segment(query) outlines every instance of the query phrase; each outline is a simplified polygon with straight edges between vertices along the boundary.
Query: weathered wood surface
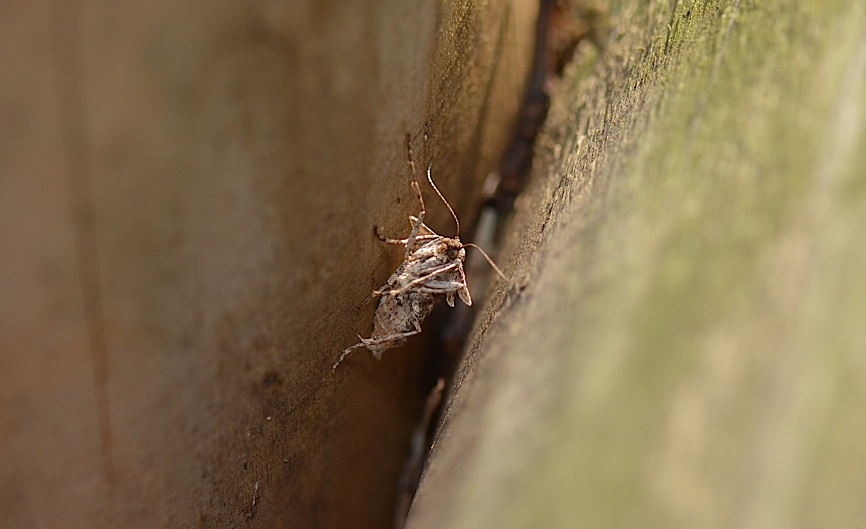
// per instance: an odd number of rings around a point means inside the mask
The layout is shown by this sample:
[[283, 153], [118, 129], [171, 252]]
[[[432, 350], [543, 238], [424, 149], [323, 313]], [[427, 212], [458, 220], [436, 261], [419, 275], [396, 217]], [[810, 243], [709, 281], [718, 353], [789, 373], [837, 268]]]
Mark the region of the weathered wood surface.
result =
[[611, 1], [609, 38], [602, 52], [585, 43], [557, 91], [529, 192], [521, 199], [501, 260], [513, 282], [488, 303], [453, 393], [408, 524], [411, 529], [684, 527], [688, 529], [866, 527], [866, 148], [866, 3], [854, 1], [807, 2], [718, 0]]
[[[503, 149], [519, 99], [531, 54], [535, 2], [406, 1], [301, 2], [7, 2], [0, 6], [0, 465], [0, 527], [387, 527], [391, 521], [397, 477], [424, 394], [417, 381], [423, 359], [406, 354], [387, 355], [379, 364], [360, 354], [334, 375], [329, 368], [342, 349], [370, 330], [372, 307], [356, 308], [391, 273], [400, 255], [373, 238], [372, 227], [379, 223], [390, 233], [402, 233], [416, 207], [404, 161], [404, 135], [411, 133], [420, 165], [433, 161], [438, 182], [460, 213], [470, 211], [482, 180]], [[431, 225], [450, 227], [449, 215], [431, 210]]]

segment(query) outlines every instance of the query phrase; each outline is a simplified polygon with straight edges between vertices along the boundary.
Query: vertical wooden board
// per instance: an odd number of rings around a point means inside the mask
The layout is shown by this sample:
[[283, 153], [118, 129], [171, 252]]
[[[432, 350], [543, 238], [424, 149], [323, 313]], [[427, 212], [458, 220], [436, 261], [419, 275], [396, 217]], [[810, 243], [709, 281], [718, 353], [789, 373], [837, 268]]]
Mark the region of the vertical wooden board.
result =
[[[421, 358], [398, 349], [377, 364], [360, 354], [334, 375], [329, 368], [342, 349], [369, 331], [372, 307], [357, 307], [388, 276], [400, 257], [371, 236], [374, 224], [399, 235], [416, 209], [405, 163], [405, 134], [410, 133], [421, 166], [433, 162], [436, 179], [459, 213], [470, 216], [480, 184], [507, 139], [529, 64], [535, 2], [453, 2], [127, 3], [92, 1], [4, 5], [2, 110], [2, 276], [0, 510], [11, 524], [26, 527], [226, 527], [249, 526], [380, 527], [390, 523], [398, 474], [424, 391], [419, 387]], [[439, 207], [429, 222], [450, 226], [447, 211]]]
[[99, 526], [105, 522], [105, 505], [101, 499], [109, 496], [105, 463], [100, 444], [98, 389], [95, 381], [77, 257], [79, 249], [74, 227], [75, 219], [61, 119], [48, 12], [42, 3], [12, 2], [0, 7], [4, 30], [0, 34], [0, 72], [0, 172], [0, 334], [0, 510], [6, 527], [50, 527], [62, 521], [73, 527]]

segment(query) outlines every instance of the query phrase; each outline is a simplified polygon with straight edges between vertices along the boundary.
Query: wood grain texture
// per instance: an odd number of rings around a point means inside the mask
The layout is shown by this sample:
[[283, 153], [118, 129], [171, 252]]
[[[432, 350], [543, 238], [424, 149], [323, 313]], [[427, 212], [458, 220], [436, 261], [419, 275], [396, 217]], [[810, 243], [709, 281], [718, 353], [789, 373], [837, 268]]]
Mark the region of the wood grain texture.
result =
[[[415, 206], [405, 165], [404, 135], [411, 133], [420, 163], [433, 162], [437, 181], [460, 213], [470, 215], [482, 181], [505, 144], [529, 66], [536, 2], [402, 2], [117, 2], [9, 2], [0, 7], [0, 320], [0, 527], [384, 527], [391, 523], [397, 477], [426, 390], [418, 387], [422, 359], [397, 350], [378, 363], [361, 354], [332, 375], [330, 367], [342, 349], [370, 330], [372, 310], [356, 308], [395, 269], [398, 256], [373, 237], [374, 224], [390, 233], [402, 233]], [[450, 226], [447, 210], [431, 213], [431, 225]]]
[[607, 44], [602, 51], [584, 43], [556, 93], [529, 191], [520, 200], [501, 263], [513, 280], [487, 304], [454, 391], [408, 523], [411, 529], [628, 527], [749, 528], [861, 527], [866, 521], [863, 505], [866, 420], [866, 236], [866, 9], [860, 2], [624, 1], [605, 2], [611, 16]]

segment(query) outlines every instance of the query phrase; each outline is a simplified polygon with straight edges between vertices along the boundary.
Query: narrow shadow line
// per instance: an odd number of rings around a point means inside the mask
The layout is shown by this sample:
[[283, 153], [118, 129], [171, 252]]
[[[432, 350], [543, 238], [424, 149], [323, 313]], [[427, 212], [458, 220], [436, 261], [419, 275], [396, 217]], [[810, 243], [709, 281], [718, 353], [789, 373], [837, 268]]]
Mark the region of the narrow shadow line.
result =
[[91, 358], [103, 470], [109, 491], [113, 493], [115, 473], [112, 451], [111, 417], [108, 384], [108, 365], [103, 302], [100, 282], [99, 259], [95, 217], [95, 197], [92, 162], [89, 142], [90, 132], [87, 116], [85, 58], [84, 54], [82, 5], [78, 0], [57, 0], [50, 5], [50, 35], [64, 155], [70, 190], [74, 242]]

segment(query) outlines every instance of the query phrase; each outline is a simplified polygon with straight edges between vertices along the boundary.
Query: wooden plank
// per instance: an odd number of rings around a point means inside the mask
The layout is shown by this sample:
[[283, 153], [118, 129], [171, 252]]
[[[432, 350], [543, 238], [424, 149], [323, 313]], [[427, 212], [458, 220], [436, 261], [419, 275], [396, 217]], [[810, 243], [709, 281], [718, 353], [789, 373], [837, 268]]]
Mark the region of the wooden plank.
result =
[[[373, 2], [264, 2], [92, 2], [12, 3], [2, 6], [0, 206], [0, 315], [0, 511], [6, 524], [18, 527], [382, 527], [390, 524], [399, 472], [425, 391], [418, 385], [423, 357], [396, 352], [377, 364], [361, 354], [333, 375], [330, 365], [358, 333], [369, 333], [372, 311], [356, 307], [390, 274], [399, 257], [372, 237], [374, 224], [399, 234], [415, 207], [404, 160], [406, 134], [411, 133], [420, 163], [433, 163], [437, 181], [459, 211], [470, 216], [481, 184], [507, 139], [529, 64], [536, 2], [476, 3], [463, 0], [437, 3]], [[450, 226], [447, 210], [431, 212], [431, 223]]]
[[660, 1], [608, 2], [612, 14], [608, 45], [601, 52], [585, 43], [555, 95], [532, 185], [520, 204], [501, 263], [514, 282], [487, 305], [409, 519], [409, 528], [626, 527], [862, 527], [863, 505], [866, 420], [866, 362], [866, 247], [863, 228], [866, 224], [866, 8], [859, 2]]

